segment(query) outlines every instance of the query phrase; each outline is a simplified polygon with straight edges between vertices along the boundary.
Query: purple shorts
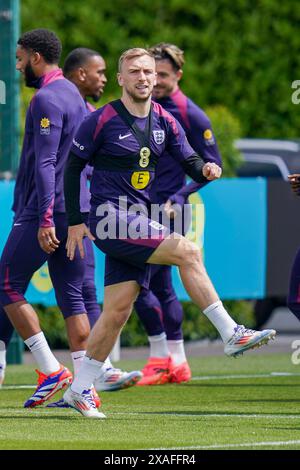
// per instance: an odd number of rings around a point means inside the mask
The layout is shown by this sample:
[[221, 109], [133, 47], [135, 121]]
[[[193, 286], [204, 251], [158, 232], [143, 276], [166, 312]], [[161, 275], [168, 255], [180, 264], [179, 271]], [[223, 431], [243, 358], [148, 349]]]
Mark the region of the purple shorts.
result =
[[[55, 213], [54, 218], [57, 238], [61, 241], [59, 247], [53, 254], [49, 255], [40, 248], [37, 238], [38, 228], [38, 219], [36, 218], [29, 221], [16, 221], [11, 231], [3, 251], [0, 262], [0, 303], [2, 307], [25, 299], [24, 295], [33, 274], [48, 260], [49, 271], [51, 279], [55, 292], [57, 303], [65, 318], [73, 315], [85, 313], [86, 309], [82, 294], [83, 285], [86, 268], [86, 259], [81, 259], [77, 249], [74, 260], [70, 261], [67, 257], [65, 245], [66, 243], [68, 226], [65, 214], [59, 213]], [[86, 237], [83, 244], [91, 243]], [[86, 252], [90, 251], [85, 247]]]
[[136, 281], [141, 287], [148, 288], [151, 274], [151, 265], [147, 261], [160, 244], [161, 244], [169, 233], [167, 228], [143, 215], [131, 215], [126, 212], [117, 212], [117, 214], [112, 214], [105, 218], [97, 217], [93, 214], [89, 220], [89, 224], [91, 232], [96, 239], [95, 242], [96, 246], [106, 254], [105, 269], [105, 286], [111, 285], [132, 280]]

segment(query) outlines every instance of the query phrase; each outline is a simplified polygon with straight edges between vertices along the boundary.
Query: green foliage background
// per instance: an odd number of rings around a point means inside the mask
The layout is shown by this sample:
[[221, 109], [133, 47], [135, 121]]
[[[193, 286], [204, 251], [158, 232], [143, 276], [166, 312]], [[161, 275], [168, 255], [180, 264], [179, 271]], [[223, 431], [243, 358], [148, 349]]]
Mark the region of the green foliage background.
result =
[[176, 42], [186, 53], [185, 76], [182, 82], [182, 89], [201, 107], [218, 104], [224, 105], [242, 122], [242, 135], [247, 136], [282, 138], [290, 138], [299, 136], [300, 118], [298, 107], [291, 102], [291, 83], [300, 77], [300, 37], [299, 30], [300, 12], [298, 0], [213, 0], [195, 0], [109, 0], [76, 0], [41, 2], [37, 0], [21, 0], [22, 31], [39, 27], [46, 27], [54, 30], [60, 37], [64, 46], [63, 59], [73, 47], [84, 46], [99, 50], [107, 61], [109, 82], [103, 101], [108, 101], [118, 93], [115, 75], [118, 56], [124, 49], [134, 46], [148, 46], [161, 41]]

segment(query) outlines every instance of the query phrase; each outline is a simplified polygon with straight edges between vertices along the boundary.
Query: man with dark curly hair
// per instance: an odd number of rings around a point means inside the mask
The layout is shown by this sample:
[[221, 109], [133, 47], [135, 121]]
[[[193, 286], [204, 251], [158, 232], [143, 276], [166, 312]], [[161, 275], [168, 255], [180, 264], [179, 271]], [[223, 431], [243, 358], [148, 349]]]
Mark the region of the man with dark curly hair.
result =
[[[63, 172], [75, 132], [82, 120], [88, 112], [85, 103], [76, 86], [64, 77], [62, 71], [58, 66], [62, 47], [59, 39], [53, 32], [46, 29], [36, 29], [23, 34], [18, 41], [16, 53], [16, 67], [24, 76], [26, 85], [37, 89], [27, 110], [23, 148], [15, 188], [13, 208], [15, 215], [13, 226], [3, 251], [0, 264], [0, 346], [8, 345], [12, 332], [11, 322], [21, 336], [32, 353], [38, 365], [39, 373], [37, 389], [25, 403], [24, 407], [32, 407], [42, 404], [73, 379], [70, 371], [59, 363], [51, 351], [41, 329], [37, 315], [24, 296], [33, 273], [47, 261], [58, 304], [64, 316], [73, 360], [74, 371], [82, 358], [90, 328], [86, 307], [82, 294], [86, 264], [78, 255], [74, 265], [68, 261], [65, 248], [65, 240], [67, 236], [67, 224], [63, 191]], [[90, 195], [86, 182], [82, 184], [81, 209], [83, 216], [89, 212], [89, 203]], [[99, 407], [100, 402], [95, 392], [95, 398]]]

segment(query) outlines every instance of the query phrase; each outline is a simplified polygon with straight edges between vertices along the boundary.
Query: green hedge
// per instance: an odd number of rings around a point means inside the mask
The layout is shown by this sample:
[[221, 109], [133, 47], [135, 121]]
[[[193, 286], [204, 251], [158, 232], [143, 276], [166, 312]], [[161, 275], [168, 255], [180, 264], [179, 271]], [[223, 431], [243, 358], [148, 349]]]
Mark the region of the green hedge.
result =
[[[185, 341], [204, 339], [204, 338], [215, 339], [219, 337], [218, 333], [214, 327], [200, 311], [200, 309], [191, 302], [183, 302], [184, 316], [183, 329]], [[35, 308], [38, 313], [41, 322], [41, 326], [49, 342], [51, 348], [58, 349], [68, 348], [67, 337], [63, 317], [57, 307], [50, 307], [46, 308], [40, 305], [35, 305]], [[121, 346], [140, 346], [148, 344], [146, 333], [136, 313], [134, 311], [123, 330], [121, 337]], [[240, 324], [244, 324], [250, 327], [254, 326], [253, 306], [251, 302], [241, 301], [225, 301], [224, 304], [235, 320]]]
[[300, 120], [299, 106], [294, 105], [291, 100], [292, 90], [291, 85], [294, 80], [299, 79], [300, 61], [300, 37], [299, 30], [300, 10], [298, 0], [236, 0], [192, 1], [188, 0], [96, 0], [75, 0], [63, 2], [63, 13], [61, 0], [42, 2], [38, 0], [21, 1], [22, 31], [40, 27], [52, 28], [60, 37], [63, 44], [63, 58], [75, 47], [84, 46], [99, 50], [107, 61], [109, 82], [104, 97], [104, 102], [119, 95], [119, 89], [115, 78], [118, 57], [125, 48], [136, 46], [146, 46], [163, 41], [174, 42], [185, 50], [186, 60], [182, 85], [185, 92], [202, 107], [222, 103], [240, 119], [243, 129], [243, 136], [278, 138], [289, 138], [299, 136]]

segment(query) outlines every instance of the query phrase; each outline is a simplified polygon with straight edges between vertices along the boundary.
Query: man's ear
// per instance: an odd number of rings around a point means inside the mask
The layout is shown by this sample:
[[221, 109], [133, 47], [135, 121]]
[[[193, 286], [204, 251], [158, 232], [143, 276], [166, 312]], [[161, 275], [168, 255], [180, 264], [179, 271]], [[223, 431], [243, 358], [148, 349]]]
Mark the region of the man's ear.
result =
[[42, 60], [42, 57], [40, 53], [38, 52], [33, 52], [30, 57], [31, 59], [31, 64], [34, 66], [39, 65]]
[[80, 67], [78, 70], [77, 75], [78, 73], [78, 77], [80, 82], [84, 82], [86, 78], [86, 70], [85, 72], [84, 68]]
[[124, 83], [123, 80], [121, 73], [117, 73], [117, 79], [119, 86], [123, 86]]
[[177, 81], [179, 82], [181, 79], [183, 74], [183, 70], [181, 69], [179, 69], [176, 73]]

